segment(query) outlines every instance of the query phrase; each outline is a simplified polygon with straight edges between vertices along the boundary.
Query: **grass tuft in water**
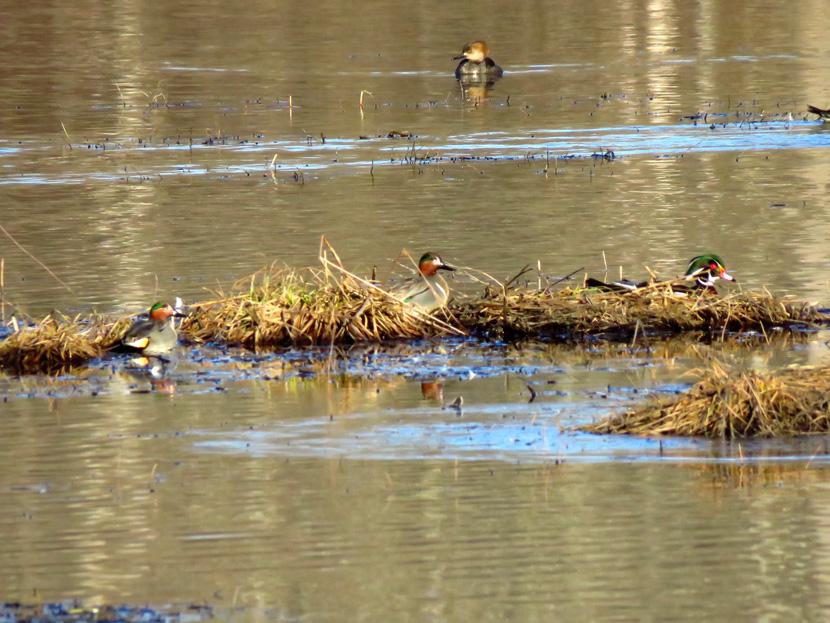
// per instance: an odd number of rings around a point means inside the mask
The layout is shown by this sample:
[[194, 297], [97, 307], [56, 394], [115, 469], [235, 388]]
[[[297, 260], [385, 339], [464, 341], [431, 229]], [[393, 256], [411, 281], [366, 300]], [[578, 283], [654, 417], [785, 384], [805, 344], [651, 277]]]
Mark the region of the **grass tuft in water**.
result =
[[[292, 269], [269, 266], [235, 283], [227, 293], [220, 291], [209, 301], [193, 304], [179, 331], [184, 338], [196, 342], [213, 341], [255, 349], [289, 346], [336, 345], [472, 333], [505, 340], [540, 339], [571, 341], [591, 336], [620, 341], [698, 332], [721, 340], [730, 332], [756, 331], [764, 335], [773, 327], [794, 328], [827, 323], [830, 319], [809, 304], [776, 297], [767, 292], [734, 294], [721, 297], [708, 294], [685, 297], [677, 295], [670, 286], [684, 281], [662, 282], [627, 293], [607, 293], [585, 288], [546, 289], [515, 288], [491, 279], [484, 295], [453, 304], [446, 311], [430, 315], [402, 302], [391, 292], [346, 270], [332, 247], [322, 239], [319, 268]], [[0, 343], [0, 366], [22, 372], [52, 371], [72, 366], [101, 355], [118, 342], [129, 323], [129, 319], [113, 320], [98, 316], [58, 319], [50, 315], [33, 326], [18, 330]]]
[[91, 359], [102, 355], [119, 342], [120, 337], [129, 325], [129, 318], [116, 321], [106, 319], [100, 316], [65, 318], [57, 318], [52, 314], [29, 326], [19, 327], [15, 332], [0, 342], [0, 367], [13, 370], [19, 373], [50, 373], [59, 372], [84, 363]]
[[236, 283], [229, 295], [219, 291], [215, 300], [193, 305], [181, 328], [183, 334], [194, 341], [216, 341], [253, 348], [342, 344], [421, 338], [427, 336], [461, 333], [456, 327], [405, 304], [383, 289], [346, 271], [339, 262], [333, 262], [323, 257], [323, 268], [299, 270], [270, 266]]
[[830, 368], [811, 368], [789, 369], [778, 372], [735, 371], [721, 364], [715, 364], [689, 392], [678, 399], [670, 401], [654, 400], [651, 404], [578, 428], [585, 432], [615, 434], [698, 436], [725, 439], [753, 437], [775, 437], [804, 434], [827, 434], [830, 430]]

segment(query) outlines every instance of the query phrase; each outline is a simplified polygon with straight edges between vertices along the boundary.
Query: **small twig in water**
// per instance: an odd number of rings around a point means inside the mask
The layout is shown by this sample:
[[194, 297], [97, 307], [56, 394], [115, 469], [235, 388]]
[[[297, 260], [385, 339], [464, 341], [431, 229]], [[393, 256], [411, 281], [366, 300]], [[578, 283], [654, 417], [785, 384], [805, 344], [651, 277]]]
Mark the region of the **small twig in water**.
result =
[[362, 112], [365, 108], [364, 103], [364, 95], [368, 95], [373, 98], [373, 94], [367, 90], [361, 90], [359, 100], [359, 107]]
[[113, 82], [113, 83], [117, 90], [122, 103], [122, 107], [126, 108], [126, 101], [122, 91], [120, 88], [119, 84], [117, 82]]
[[635, 326], [635, 329], [630, 348], [634, 348], [638, 335], [641, 324], [640, 320], [638, 319]]
[[279, 153], [275, 153], [273, 157], [269, 166], [271, 177], [274, 183], [277, 184], [276, 171], [276, 161]]
[[579, 267], [579, 268], [561, 277], [552, 283], [548, 284], [545, 290], [545, 294], [549, 292], [551, 288], [569, 279], [574, 275], [580, 271], [584, 270], [584, 267]]
[[508, 288], [516, 281], [522, 276], [532, 270], [532, 266], [528, 264], [523, 267], [516, 275], [503, 284], [503, 288], [506, 290]]
[[45, 270], [60, 284], [71, 293], [76, 296], [77, 296], [73, 289], [63, 281], [47, 266], [32, 254], [24, 247], [0, 224], [0, 231], [8, 237], [11, 241], [14, 244], [29, 257], [33, 260]]
[[451, 409], [455, 411], [457, 415], [461, 415], [463, 411], [463, 396], [460, 395], [451, 403], [446, 404], [443, 408], [446, 409]]
[[64, 124], [61, 120], [60, 122], [61, 126], [66, 139], [65, 144], [70, 148], [68, 149], [72, 150], [71, 138], [68, 133]]

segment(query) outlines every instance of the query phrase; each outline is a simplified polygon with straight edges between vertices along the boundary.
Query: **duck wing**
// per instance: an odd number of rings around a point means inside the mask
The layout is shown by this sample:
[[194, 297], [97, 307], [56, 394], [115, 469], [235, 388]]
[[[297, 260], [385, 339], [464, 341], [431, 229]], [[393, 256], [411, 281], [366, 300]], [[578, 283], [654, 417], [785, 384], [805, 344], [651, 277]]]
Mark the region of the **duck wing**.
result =
[[138, 350], [142, 350], [148, 346], [151, 340], [152, 335], [155, 331], [157, 323], [153, 320], [145, 319], [136, 321], [126, 332], [121, 341], [121, 345], [129, 349]]

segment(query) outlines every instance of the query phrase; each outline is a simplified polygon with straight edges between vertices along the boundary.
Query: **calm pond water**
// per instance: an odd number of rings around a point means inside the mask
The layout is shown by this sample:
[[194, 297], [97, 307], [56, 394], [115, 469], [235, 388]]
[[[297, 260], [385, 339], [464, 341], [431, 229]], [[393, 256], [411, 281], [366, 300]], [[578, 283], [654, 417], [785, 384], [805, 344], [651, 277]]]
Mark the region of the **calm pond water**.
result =
[[[805, 114], [807, 103], [830, 108], [829, 23], [824, 2], [624, 0], [615, 4], [480, 1], [474, 11], [432, 1], [416, 3], [140, 2], [0, 3], [0, 257], [4, 258], [5, 314], [144, 309], [155, 298], [197, 300], [272, 261], [312, 265], [324, 234], [356, 272], [387, 271], [401, 249], [439, 251], [447, 260], [505, 277], [537, 259], [549, 274], [585, 271], [676, 274], [700, 251], [720, 252], [744, 289], [765, 287], [826, 305], [830, 300], [827, 251], [830, 128]], [[824, 620], [828, 615], [830, 473], [825, 439], [735, 445], [592, 437], [565, 430], [652, 394], [683, 391], [712, 354], [755, 368], [827, 362], [826, 334], [741, 348], [668, 343], [648, 349], [483, 345], [460, 340], [353, 350], [333, 363], [322, 353], [257, 354], [208, 347], [182, 353], [156, 375], [110, 359], [58, 378], [0, 376], [0, 599], [215, 604], [239, 619], [276, 620], [467, 620]], [[506, 76], [490, 89], [460, 89], [451, 57], [476, 37], [486, 37]], [[478, 286], [461, 274], [453, 288], [473, 292]], [[462, 414], [441, 406], [463, 395]], [[540, 396], [530, 404], [528, 383]]]

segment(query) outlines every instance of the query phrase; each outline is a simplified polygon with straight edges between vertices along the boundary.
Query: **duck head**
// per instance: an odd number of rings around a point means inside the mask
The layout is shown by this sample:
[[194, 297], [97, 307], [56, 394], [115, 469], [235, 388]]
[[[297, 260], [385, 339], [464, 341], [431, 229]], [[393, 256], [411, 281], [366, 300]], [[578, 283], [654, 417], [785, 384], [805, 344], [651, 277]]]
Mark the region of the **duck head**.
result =
[[185, 315], [168, 303], [160, 302], [156, 302], [149, 310], [148, 315], [150, 319], [158, 322], [162, 322], [173, 316], [184, 317]]
[[425, 277], [432, 277], [440, 270], [455, 271], [455, 268], [445, 263], [438, 255], [428, 252], [421, 256], [418, 265], [420, 273]]
[[466, 59], [472, 62], [481, 63], [489, 56], [490, 50], [486, 43], [482, 40], [478, 40], [467, 44], [463, 48], [461, 55], [453, 57], [453, 60], [457, 60]]
[[686, 277], [696, 277], [696, 283], [700, 286], [706, 288], [711, 288], [719, 278], [729, 281], [737, 281], [733, 276], [728, 273], [720, 257], [714, 254], [704, 254], [691, 259], [685, 273]]

